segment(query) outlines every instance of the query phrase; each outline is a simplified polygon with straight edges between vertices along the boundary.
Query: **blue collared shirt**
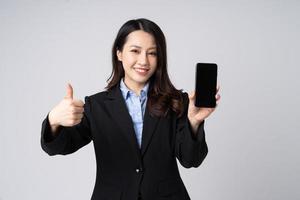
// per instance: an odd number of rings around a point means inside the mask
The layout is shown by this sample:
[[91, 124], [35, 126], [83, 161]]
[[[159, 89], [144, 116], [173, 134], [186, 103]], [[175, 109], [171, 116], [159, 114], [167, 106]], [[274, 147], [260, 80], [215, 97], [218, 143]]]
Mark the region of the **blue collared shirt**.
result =
[[127, 87], [125, 84], [123, 78], [120, 82], [120, 89], [127, 106], [130, 115], [132, 119], [137, 140], [139, 147], [141, 148], [142, 137], [143, 123], [143, 119], [146, 107], [148, 90], [149, 88], [149, 82], [147, 83], [141, 91], [139, 96], [129, 89]]

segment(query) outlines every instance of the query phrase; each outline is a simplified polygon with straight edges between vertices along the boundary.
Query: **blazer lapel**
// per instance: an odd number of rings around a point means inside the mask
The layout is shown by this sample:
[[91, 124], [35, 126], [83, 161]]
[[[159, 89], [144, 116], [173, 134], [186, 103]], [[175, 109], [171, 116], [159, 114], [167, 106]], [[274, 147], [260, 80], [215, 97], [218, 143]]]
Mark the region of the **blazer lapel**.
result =
[[109, 91], [108, 94], [108, 98], [105, 102], [106, 107], [111, 116], [122, 131], [122, 134], [126, 137], [130, 144], [134, 149], [135, 152], [140, 156], [139, 146], [138, 145], [135, 134], [131, 117], [127, 109], [127, 107], [124, 99], [118, 86]]
[[132, 120], [127, 108], [125, 101], [120, 90], [118, 86], [108, 92], [108, 98], [105, 102], [107, 109], [111, 116], [122, 131], [122, 133], [127, 139], [136, 152], [139, 156], [143, 156], [146, 151], [149, 144], [157, 126], [159, 119], [158, 117], [151, 116], [148, 109], [148, 106], [146, 106], [143, 125], [141, 151], [137, 142]]
[[149, 144], [157, 126], [159, 119], [158, 117], [154, 117], [150, 115], [148, 108], [148, 106], [147, 106], [145, 111], [143, 123], [142, 140], [141, 151], [142, 157], [146, 151]]

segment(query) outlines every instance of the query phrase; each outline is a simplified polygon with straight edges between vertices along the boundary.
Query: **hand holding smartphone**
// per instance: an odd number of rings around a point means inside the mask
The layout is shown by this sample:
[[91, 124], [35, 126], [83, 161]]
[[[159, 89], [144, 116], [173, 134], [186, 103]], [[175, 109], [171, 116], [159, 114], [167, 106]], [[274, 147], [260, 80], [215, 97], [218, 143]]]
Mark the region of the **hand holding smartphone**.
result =
[[195, 106], [198, 107], [207, 107], [212, 108], [216, 107], [216, 101], [215, 94], [216, 96], [217, 76], [217, 64], [213, 63], [197, 63], [196, 68], [196, 95]]

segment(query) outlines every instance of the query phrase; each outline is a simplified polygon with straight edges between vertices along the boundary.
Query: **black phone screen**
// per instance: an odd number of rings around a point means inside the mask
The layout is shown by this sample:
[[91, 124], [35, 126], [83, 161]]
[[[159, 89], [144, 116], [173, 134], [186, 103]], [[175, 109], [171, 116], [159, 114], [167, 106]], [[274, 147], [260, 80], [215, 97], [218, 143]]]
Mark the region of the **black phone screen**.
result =
[[211, 108], [216, 107], [216, 101], [215, 94], [216, 96], [217, 76], [217, 64], [213, 63], [197, 63], [196, 68], [196, 97], [195, 106], [198, 107], [209, 107]]

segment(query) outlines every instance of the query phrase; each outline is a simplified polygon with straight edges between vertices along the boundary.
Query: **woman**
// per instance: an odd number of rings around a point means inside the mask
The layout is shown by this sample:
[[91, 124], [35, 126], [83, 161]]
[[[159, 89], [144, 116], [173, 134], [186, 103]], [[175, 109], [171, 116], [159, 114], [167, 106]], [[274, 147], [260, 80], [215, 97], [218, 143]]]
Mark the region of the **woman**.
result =
[[[176, 158], [180, 161], [181, 165], [187, 168], [199, 166], [206, 156], [208, 151], [204, 131], [204, 120], [216, 109], [212, 108], [198, 108], [194, 106], [195, 94], [188, 95], [175, 88], [170, 81], [167, 71], [167, 59], [165, 37], [160, 28], [152, 21], [145, 19], [129, 20], [120, 28], [112, 49], [112, 57], [113, 69], [105, 91], [85, 97], [85, 105], [82, 101], [73, 99], [73, 90], [70, 84], [67, 88], [67, 94], [63, 100], [49, 112], [42, 125], [41, 145], [44, 151], [51, 155], [60, 154], [64, 155], [72, 153], [92, 141], [94, 145], [97, 165], [97, 175], [92, 200], [132, 200], [141, 199], [145, 200], [168, 199], [190, 199], [179, 173]], [[220, 95], [216, 94], [216, 101], [220, 100]]]

